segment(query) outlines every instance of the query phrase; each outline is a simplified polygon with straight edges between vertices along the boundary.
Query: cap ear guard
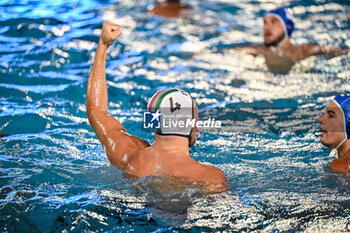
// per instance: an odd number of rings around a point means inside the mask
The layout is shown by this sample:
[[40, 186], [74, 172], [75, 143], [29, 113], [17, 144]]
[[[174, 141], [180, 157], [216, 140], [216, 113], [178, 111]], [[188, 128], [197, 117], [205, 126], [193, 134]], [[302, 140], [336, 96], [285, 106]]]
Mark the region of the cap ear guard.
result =
[[333, 101], [339, 108], [342, 113], [343, 117], [343, 125], [345, 137], [344, 138], [330, 153], [329, 156], [332, 157], [337, 157], [338, 154], [337, 150], [345, 141], [350, 139], [350, 95], [337, 95], [333, 100]]
[[350, 95], [348, 94], [342, 94], [344, 95], [339, 95], [334, 98], [333, 101], [333, 102], [337, 104], [337, 105], [340, 109], [343, 115], [343, 123], [344, 127], [345, 135], [347, 139], [350, 139]]
[[[189, 141], [189, 147], [191, 147], [190, 142], [191, 144], [192, 137], [192, 133], [193, 129], [192, 127], [190, 133], [188, 137]], [[194, 101], [191, 96], [192, 102], [192, 119], [194, 119]]]

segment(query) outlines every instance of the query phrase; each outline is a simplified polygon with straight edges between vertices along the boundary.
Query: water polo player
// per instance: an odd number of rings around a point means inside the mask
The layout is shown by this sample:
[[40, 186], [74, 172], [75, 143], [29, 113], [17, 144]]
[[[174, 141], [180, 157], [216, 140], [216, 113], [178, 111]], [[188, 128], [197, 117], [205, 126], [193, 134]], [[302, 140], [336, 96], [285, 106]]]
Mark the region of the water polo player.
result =
[[260, 45], [250, 46], [234, 47], [235, 50], [242, 50], [254, 55], [260, 54], [264, 55], [267, 67], [272, 71], [281, 72], [281, 73], [288, 72], [296, 61], [304, 59], [310, 56], [323, 54], [336, 55], [344, 54], [348, 53], [348, 50], [344, 50], [337, 48], [326, 47], [315, 44], [304, 44], [296, 45], [291, 43], [291, 39], [294, 28], [294, 23], [292, 17], [288, 14], [284, 8], [278, 8], [266, 12], [264, 15], [264, 19], [263, 34], [264, 44]]
[[[106, 56], [109, 47], [121, 33], [119, 26], [106, 22], [103, 25], [99, 42], [88, 82], [87, 93], [87, 116], [92, 127], [99, 139], [104, 149], [111, 164], [137, 177], [160, 175], [172, 176], [182, 178], [187, 181], [194, 182], [201, 185], [210, 192], [220, 192], [226, 190], [226, 178], [222, 171], [212, 166], [199, 163], [190, 157], [189, 147], [194, 144], [199, 134], [197, 127], [182, 127], [178, 126], [162, 127], [159, 129], [155, 129], [155, 142], [152, 146], [140, 138], [130, 135], [119, 121], [108, 114], [108, 101], [105, 70]], [[198, 120], [198, 109], [196, 104], [188, 93], [182, 90], [173, 88], [165, 90], [159, 91], [150, 99], [148, 106], [149, 111], [156, 112], [153, 116], [156, 118], [158, 113], [170, 118], [177, 120]]]
[[321, 138], [320, 140], [322, 144], [333, 149], [330, 156], [334, 155], [338, 157], [332, 161], [329, 165], [329, 167], [338, 172], [345, 173], [349, 173], [350, 159], [350, 95], [337, 95], [331, 102], [327, 107], [325, 113], [317, 120], [321, 123], [320, 128], [322, 131]]

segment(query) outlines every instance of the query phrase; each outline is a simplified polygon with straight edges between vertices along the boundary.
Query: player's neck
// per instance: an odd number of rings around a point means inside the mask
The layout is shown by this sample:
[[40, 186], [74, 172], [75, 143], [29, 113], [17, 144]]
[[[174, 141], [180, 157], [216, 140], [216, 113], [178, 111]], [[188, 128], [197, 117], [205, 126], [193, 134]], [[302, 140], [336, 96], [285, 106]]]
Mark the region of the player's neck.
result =
[[289, 38], [285, 40], [284, 43], [279, 45], [279, 48], [283, 50], [284, 51], [288, 50], [292, 48], [292, 45], [290, 41], [290, 38]]
[[288, 37], [284, 37], [283, 39], [276, 44], [274, 45], [265, 45], [272, 50], [286, 50], [291, 48], [292, 46], [291, 41], [290, 43], [290, 38]]
[[338, 154], [338, 157], [342, 157], [345, 156], [349, 157], [350, 155], [350, 140], [346, 140], [337, 150]]
[[179, 136], [162, 136], [155, 134], [155, 142], [153, 146], [151, 147], [156, 150], [163, 153], [175, 153], [187, 155], [189, 156], [189, 150], [188, 146], [189, 142], [188, 143], [188, 138]]

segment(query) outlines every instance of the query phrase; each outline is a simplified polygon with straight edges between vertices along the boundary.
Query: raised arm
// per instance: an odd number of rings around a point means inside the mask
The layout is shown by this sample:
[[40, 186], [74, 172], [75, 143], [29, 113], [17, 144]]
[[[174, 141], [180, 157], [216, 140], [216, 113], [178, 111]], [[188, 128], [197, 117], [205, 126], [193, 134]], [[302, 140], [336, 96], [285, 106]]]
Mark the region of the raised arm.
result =
[[131, 153], [140, 148], [147, 146], [149, 144], [138, 138], [127, 134], [125, 129], [118, 120], [108, 114], [108, 96], [107, 92], [105, 68], [106, 64], [106, 56], [108, 51], [108, 47], [113, 44], [115, 40], [121, 33], [119, 26], [108, 22], [104, 22], [91, 71], [88, 82], [87, 91], [87, 107], [86, 111], [90, 124], [98, 137], [106, 153], [108, 158], [113, 165], [118, 167], [124, 170], [124, 165], [122, 162], [122, 156], [127, 152]]
[[108, 115], [108, 99], [106, 81], [105, 67], [106, 63], [106, 55], [109, 47], [121, 33], [117, 25], [106, 22], [104, 22], [99, 42], [97, 48], [92, 68], [90, 74], [88, 82], [87, 91], [87, 114], [90, 124], [91, 125], [102, 144], [107, 140], [107, 136], [109, 132], [113, 129], [125, 130], [123, 126], [114, 118]]

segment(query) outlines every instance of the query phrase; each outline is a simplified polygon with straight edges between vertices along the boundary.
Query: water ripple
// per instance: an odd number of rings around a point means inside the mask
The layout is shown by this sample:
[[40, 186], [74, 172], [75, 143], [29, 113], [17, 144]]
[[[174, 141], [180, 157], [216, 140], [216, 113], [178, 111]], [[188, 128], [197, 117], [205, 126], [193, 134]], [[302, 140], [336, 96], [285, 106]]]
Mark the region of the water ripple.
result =
[[[289, 231], [329, 232], [349, 230], [349, 210], [350, 184], [349, 177], [331, 172], [327, 167], [329, 149], [320, 146], [316, 120], [332, 96], [350, 91], [349, 55], [330, 57], [325, 56], [311, 57], [295, 64], [291, 71], [286, 75], [273, 74], [268, 71], [263, 58], [226, 50], [232, 46], [262, 43], [261, 30], [263, 12], [274, 7], [276, 3], [261, 1], [189, 1], [194, 13], [184, 18], [168, 19], [145, 14], [150, 1], [70, 1], [66, 0], [48, 1], [34, 1], [20, 0], [0, 2], [0, 142], [0, 215], [4, 221], [0, 228], [3, 232], [60, 231], [174, 232], [239, 231], [274, 232]], [[180, 186], [178, 182], [157, 177], [136, 179], [111, 166], [86, 118], [86, 86], [99, 37], [101, 25], [105, 19], [122, 25], [123, 34], [109, 50], [107, 57], [107, 84], [109, 88], [110, 113], [121, 121], [129, 132], [153, 142], [153, 135], [141, 129], [143, 111], [146, 107], [148, 99], [157, 90], [168, 87], [179, 87], [191, 92], [201, 110], [200, 118], [216, 117], [224, 123], [219, 131], [203, 130], [197, 144], [190, 149], [193, 159], [221, 168], [227, 177], [230, 190], [221, 194], [209, 195], [194, 187]], [[293, 35], [293, 43], [317, 43], [334, 47], [349, 48], [349, 5], [343, 2], [287, 1], [283, 3], [293, 13], [297, 27]]]

